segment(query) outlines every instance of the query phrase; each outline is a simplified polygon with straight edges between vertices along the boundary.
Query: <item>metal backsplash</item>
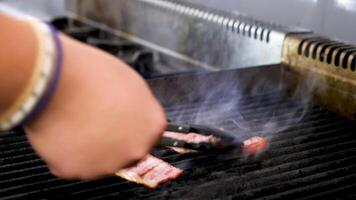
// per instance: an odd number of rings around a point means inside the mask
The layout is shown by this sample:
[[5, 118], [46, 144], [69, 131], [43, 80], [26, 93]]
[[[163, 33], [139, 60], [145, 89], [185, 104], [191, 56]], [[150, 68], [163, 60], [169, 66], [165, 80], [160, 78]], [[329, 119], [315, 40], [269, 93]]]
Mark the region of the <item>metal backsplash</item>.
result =
[[273, 24], [264, 22], [245, 16], [218, 11], [180, 1], [156, 0], [71, 0], [66, 2], [69, 9], [75, 15], [81, 19], [115, 31], [120, 35], [138, 42], [167, 54], [182, 58], [194, 64], [198, 64], [204, 68], [211, 69], [237, 68], [280, 63], [282, 56], [282, 47], [287, 32], [304, 32], [303, 30], [286, 28]]

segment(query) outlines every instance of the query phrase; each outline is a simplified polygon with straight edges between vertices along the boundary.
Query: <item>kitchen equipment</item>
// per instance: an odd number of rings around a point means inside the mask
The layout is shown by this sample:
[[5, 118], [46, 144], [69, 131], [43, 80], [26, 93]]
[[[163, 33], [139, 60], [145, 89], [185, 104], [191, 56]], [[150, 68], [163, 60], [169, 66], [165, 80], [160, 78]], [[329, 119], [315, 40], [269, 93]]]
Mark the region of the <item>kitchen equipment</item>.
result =
[[175, 123], [204, 125], [223, 128], [229, 132], [238, 133], [240, 142], [255, 135], [268, 138], [270, 146], [267, 150], [255, 156], [227, 155], [215, 152], [195, 155], [180, 155], [169, 149], [154, 149], [152, 154], [184, 170], [184, 176], [153, 191], [114, 176], [96, 181], [76, 182], [59, 180], [51, 175], [44, 164], [33, 151], [21, 130], [15, 130], [13, 134], [0, 137], [0, 199], [32, 198], [43, 199], [215, 199], [354, 199], [356, 186], [356, 134], [354, 93], [355, 71], [355, 46], [319, 36], [309, 31], [296, 28], [284, 27], [245, 16], [217, 11], [181, 1], [155, 0], [98, 0], [68, 1], [69, 17], [55, 22], [60, 29], [81, 40], [122, 58], [144, 76], [153, 92], [165, 108], [168, 118]]

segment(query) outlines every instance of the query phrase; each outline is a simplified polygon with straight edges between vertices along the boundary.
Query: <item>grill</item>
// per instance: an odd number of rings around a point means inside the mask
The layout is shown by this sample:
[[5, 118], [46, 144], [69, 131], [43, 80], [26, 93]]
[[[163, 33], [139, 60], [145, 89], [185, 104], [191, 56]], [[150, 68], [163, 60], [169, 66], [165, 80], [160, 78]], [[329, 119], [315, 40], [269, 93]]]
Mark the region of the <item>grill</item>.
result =
[[[53, 177], [39, 157], [34, 153], [21, 128], [14, 130], [12, 135], [0, 136], [0, 199], [143, 199], [343, 199], [356, 199], [356, 123], [349, 118], [355, 118], [356, 96], [353, 96], [356, 86], [353, 72], [356, 55], [352, 46], [337, 42], [338, 47], [330, 46], [334, 41], [326, 39], [304, 30], [288, 28], [242, 16], [226, 13], [188, 4], [184, 1], [156, 0], [93, 0], [81, 1], [67, 1], [73, 13], [69, 15], [75, 19], [61, 18], [52, 22], [55, 26], [77, 39], [100, 48], [121, 58], [147, 79], [149, 85], [166, 110], [169, 119], [174, 122], [202, 124], [224, 129], [237, 134], [242, 141], [255, 135], [267, 138], [271, 144], [266, 151], [254, 156], [212, 153], [208, 154], [180, 155], [168, 149], [154, 149], [152, 154], [184, 170], [183, 176], [154, 190], [147, 189], [114, 176], [94, 181], [66, 181]], [[194, 45], [177, 45], [183, 40]], [[238, 69], [223, 69], [235, 65]], [[104, 13], [99, 10], [109, 11]]]
[[[356, 195], [354, 191], [356, 187], [356, 146], [355, 123], [303, 100], [299, 97], [290, 97], [283, 88], [276, 89], [262, 88], [264, 92], [237, 94], [230, 92], [238, 88], [245, 90], [241, 85], [236, 83], [232, 84], [229, 78], [238, 77], [249, 72], [234, 70], [230, 71], [204, 74], [189, 74], [149, 80], [150, 85], [158, 97], [165, 106], [168, 115], [171, 120], [182, 122], [197, 122], [227, 129], [239, 134], [242, 140], [258, 134], [270, 139], [270, 146], [267, 151], [253, 157], [234, 155], [205, 154], [189, 155], [180, 155], [166, 149], [160, 149], [154, 150], [153, 154], [185, 170], [184, 176], [155, 190], [149, 190], [116, 177], [107, 178], [95, 181], [83, 182], [68, 182], [52, 177], [43, 163], [32, 150], [20, 130], [14, 135], [5, 136], [0, 139], [0, 160], [1, 164], [0, 181], [0, 199], [32, 198], [47, 199], [102, 199], [113, 197], [120, 199], [278, 199], [294, 199], [298, 198], [317, 199], [331, 198], [336, 199], [353, 199]], [[217, 83], [221, 83], [225, 89], [206, 98], [206, 89]], [[267, 71], [283, 71], [281, 66], [269, 66]], [[199, 88], [204, 97], [197, 92], [192, 96], [187, 90], [195, 90]], [[203, 88], [199, 80], [209, 80]], [[236, 120], [242, 122], [242, 117], [248, 124], [236, 124]], [[179, 84], [175, 90], [168, 89]], [[191, 80], [187, 89], [187, 80]], [[166, 98], [174, 96], [177, 98]]]

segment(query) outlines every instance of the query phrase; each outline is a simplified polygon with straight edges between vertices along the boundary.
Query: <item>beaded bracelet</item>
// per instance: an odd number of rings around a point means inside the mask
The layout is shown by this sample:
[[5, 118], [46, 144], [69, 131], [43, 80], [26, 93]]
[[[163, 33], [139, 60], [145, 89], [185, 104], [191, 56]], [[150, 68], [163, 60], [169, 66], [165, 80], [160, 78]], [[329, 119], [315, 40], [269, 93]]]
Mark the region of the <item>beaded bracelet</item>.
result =
[[33, 18], [25, 19], [33, 28], [36, 34], [36, 36], [39, 46], [35, 67], [31, 79], [26, 87], [21, 94], [4, 115], [0, 116], [0, 131], [4, 131], [9, 130], [19, 125], [30, 122], [34, 117], [44, 109], [53, 94], [58, 83], [62, 66], [62, 48], [57, 31], [51, 26]]
[[34, 108], [32, 112], [25, 118], [22, 124], [25, 124], [31, 122], [45, 107], [50, 100], [54, 93], [58, 84], [60, 77], [62, 69], [63, 55], [63, 51], [61, 43], [58, 32], [52, 25], [48, 24], [48, 28], [50, 29], [53, 40], [55, 47], [55, 57], [54, 61], [53, 66], [54, 67], [52, 76], [50, 81], [47, 86], [47, 88], [42, 97]]

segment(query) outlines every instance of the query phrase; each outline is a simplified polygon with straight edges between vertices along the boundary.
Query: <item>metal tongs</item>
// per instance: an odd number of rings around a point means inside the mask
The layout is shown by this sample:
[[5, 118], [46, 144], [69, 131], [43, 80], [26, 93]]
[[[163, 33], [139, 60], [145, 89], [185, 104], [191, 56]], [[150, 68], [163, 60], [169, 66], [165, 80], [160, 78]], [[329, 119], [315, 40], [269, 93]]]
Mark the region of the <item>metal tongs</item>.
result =
[[197, 125], [179, 124], [169, 123], [168, 128], [167, 126], [167, 131], [172, 132], [178, 133], [185, 134], [193, 133], [198, 134], [205, 136], [213, 136], [214, 140], [210, 142], [206, 142], [196, 143], [177, 139], [169, 137], [163, 135], [160, 140], [158, 146], [163, 147], [176, 147], [203, 152], [210, 151], [216, 151], [237, 150], [243, 148], [243, 142], [239, 141], [236, 136], [232, 134], [216, 128], [201, 125]]

